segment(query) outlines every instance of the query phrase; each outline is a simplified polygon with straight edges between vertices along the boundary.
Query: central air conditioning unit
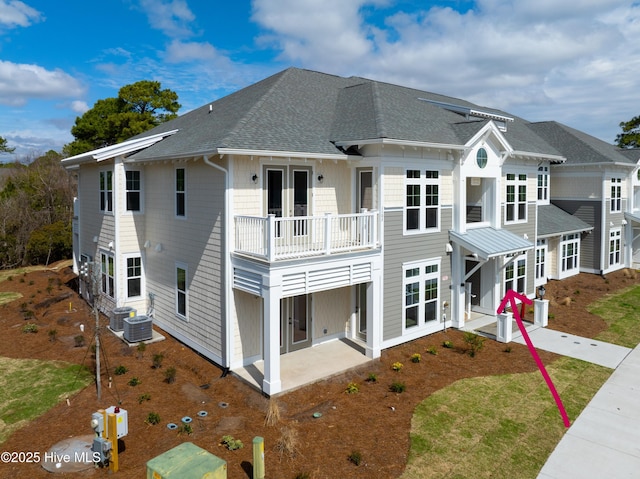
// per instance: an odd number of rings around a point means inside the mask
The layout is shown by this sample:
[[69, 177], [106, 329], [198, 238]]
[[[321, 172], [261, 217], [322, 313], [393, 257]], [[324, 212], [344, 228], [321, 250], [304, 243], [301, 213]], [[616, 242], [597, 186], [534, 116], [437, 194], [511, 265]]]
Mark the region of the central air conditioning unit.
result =
[[135, 317], [137, 313], [136, 309], [129, 307], [118, 307], [113, 310], [112, 311], [110, 319], [110, 329], [113, 331], [119, 332], [123, 330], [124, 326], [123, 322], [125, 318], [131, 317]]
[[128, 317], [123, 320], [123, 336], [125, 340], [132, 343], [149, 340], [152, 338], [152, 318], [145, 315], [140, 315], [132, 317]]

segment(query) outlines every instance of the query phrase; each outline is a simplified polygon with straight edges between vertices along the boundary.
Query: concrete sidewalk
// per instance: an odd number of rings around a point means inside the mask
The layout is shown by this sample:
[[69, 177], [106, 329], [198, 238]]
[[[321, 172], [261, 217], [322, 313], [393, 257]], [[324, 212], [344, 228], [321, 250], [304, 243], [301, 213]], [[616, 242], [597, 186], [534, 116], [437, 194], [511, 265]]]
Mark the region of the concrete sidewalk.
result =
[[[570, 427], [556, 447], [540, 472], [538, 479], [578, 479], [608, 477], [618, 479], [640, 477], [640, 345], [633, 350], [549, 330], [535, 330], [530, 335], [533, 345], [538, 348], [581, 359], [616, 369]], [[524, 343], [522, 337], [513, 340]]]

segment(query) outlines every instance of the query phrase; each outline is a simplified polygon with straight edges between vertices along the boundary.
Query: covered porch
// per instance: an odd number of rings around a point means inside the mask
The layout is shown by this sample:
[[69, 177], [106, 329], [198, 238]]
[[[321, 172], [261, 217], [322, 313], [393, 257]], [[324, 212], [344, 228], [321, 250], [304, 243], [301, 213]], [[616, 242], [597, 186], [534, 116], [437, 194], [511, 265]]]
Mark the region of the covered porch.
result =
[[[280, 373], [281, 388], [280, 393], [288, 392], [309, 384], [340, 374], [368, 363], [373, 360], [366, 356], [363, 346], [347, 340], [334, 340], [311, 347], [292, 352], [281, 356], [280, 361], [281, 375]], [[264, 360], [259, 360], [252, 364], [233, 371], [233, 373], [255, 388], [261, 391], [264, 379]]]

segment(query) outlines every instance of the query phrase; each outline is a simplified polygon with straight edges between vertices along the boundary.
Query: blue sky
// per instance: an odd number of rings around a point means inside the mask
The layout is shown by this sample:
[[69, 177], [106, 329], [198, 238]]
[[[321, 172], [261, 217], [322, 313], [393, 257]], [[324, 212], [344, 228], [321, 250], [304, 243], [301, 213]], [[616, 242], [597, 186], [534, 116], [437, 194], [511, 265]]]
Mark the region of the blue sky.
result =
[[620, 129], [618, 124], [640, 114], [640, 2], [613, 0], [583, 0], [576, 2], [554, 0], [402, 1], [378, 0], [85, 0], [0, 0], [0, 133], [16, 151], [16, 156], [27, 156], [60, 149], [71, 140], [70, 130], [76, 118], [102, 98], [115, 97], [120, 87], [141, 80], [155, 80], [178, 93], [184, 113], [293, 65], [343, 76], [356, 75], [450, 95], [509, 112], [532, 121], [556, 120], [612, 143]]

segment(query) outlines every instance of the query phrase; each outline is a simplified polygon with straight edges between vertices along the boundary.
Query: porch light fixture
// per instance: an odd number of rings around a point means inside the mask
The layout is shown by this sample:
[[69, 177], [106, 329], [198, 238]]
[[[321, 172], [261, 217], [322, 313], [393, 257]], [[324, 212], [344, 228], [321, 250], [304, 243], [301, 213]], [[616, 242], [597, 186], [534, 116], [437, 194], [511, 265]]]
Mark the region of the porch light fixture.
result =
[[445, 242], [445, 250], [446, 254], [451, 254], [453, 251], [452, 245], [451, 244], [447, 242], [446, 244]]
[[151, 246], [151, 242], [148, 240], [146, 240], [144, 244], [144, 248], [146, 249], [150, 247]]
[[98, 236], [94, 236], [93, 238], [93, 242], [96, 243], [98, 242]]
[[541, 300], [542, 299], [543, 299], [546, 293], [546, 290], [542, 284], [538, 289], [538, 294]]
[[318, 182], [322, 183], [324, 179], [324, 178], [323, 174], [319, 174], [317, 177]]
[[155, 247], [155, 251], [157, 252], [161, 252], [163, 249], [163, 247], [161, 243], [158, 243]]
[[258, 177], [259, 176], [255, 173], [254, 173], [251, 178], [251, 179], [253, 183], [257, 183]]

